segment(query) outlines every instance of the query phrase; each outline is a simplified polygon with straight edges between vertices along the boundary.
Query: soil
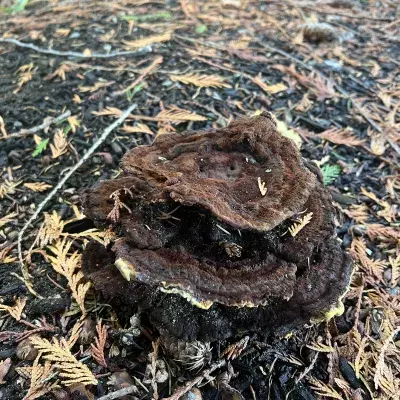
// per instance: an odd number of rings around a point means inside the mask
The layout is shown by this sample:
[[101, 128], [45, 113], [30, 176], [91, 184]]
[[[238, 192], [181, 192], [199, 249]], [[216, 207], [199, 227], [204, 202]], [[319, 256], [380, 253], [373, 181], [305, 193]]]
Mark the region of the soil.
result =
[[[164, 342], [154, 351], [159, 335], [146, 314], [142, 314], [138, 336], [129, 322], [132, 315], [122, 315], [92, 289], [86, 296], [87, 319], [101, 321], [109, 328], [104, 352], [107, 368], [92, 357], [90, 343], [78, 342], [72, 353], [89, 367], [99, 383], [86, 388], [97, 398], [121, 388], [107, 383], [114, 372], [125, 370], [136, 380], [138, 391], [129, 398], [165, 398], [223, 358], [227, 363], [210, 374], [213, 379], [199, 388], [204, 399], [234, 399], [233, 388], [246, 399], [313, 399], [322, 398], [363, 399], [396, 399], [400, 392], [399, 345], [400, 306], [399, 302], [400, 250], [399, 208], [399, 69], [398, 11], [394, 2], [343, 1], [313, 2], [231, 0], [195, 2], [118, 0], [109, 2], [63, 0], [49, 1], [36, 0], [18, 9], [12, 1], [0, 5], [0, 360], [11, 359], [11, 368], [5, 375], [0, 363], [0, 399], [23, 399], [32, 383], [19, 369], [34, 362], [16, 357], [16, 348], [23, 332], [50, 339], [70, 336], [72, 327], [83, 315], [73, 299], [67, 280], [51, 267], [49, 245], [62, 241], [61, 231], [45, 244], [38, 236], [46, 214], [56, 213], [62, 222], [75, 221], [83, 190], [120, 174], [119, 164], [123, 154], [134, 146], [151, 143], [157, 133], [226, 126], [231, 120], [267, 110], [302, 139], [301, 151], [304, 159], [318, 161], [338, 212], [337, 232], [342, 248], [351, 253], [355, 262], [353, 281], [346, 296], [344, 313], [325, 323], [308, 325], [285, 336], [259, 333], [250, 334], [245, 348], [231, 361], [222, 354], [227, 347], [241, 342], [242, 336], [212, 342], [198, 368], [190, 370], [182, 364]], [[36, 297], [22, 279], [17, 249], [17, 235], [59, 180], [80, 160], [100, 135], [132, 102], [138, 105], [122, 126], [114, 130], [94, 153], [45, 204], [38, 218], [28, 227], [22, 240], [22, 252]], [[90, 399], [83, 389], [62, 386], [60, 390], [36, 398]], [[166, 120], [156, 116], [174, 106], [203, 117]], [[6, 307], [25, 297], [27, 301], [19, 321], [9, 315]], [[157, 358], [165, 363], [168, 379], [157, 381], [150, 371]], [[205, 75], [203, 86], [177, 81], [175, 75], [182, 75], [193, 82], [193, 74]], [[49, 126], [28, 131], [69, 110], [71, 117]], [[80, 57], [40, 52], [37, 48], [80, 53]], [[330, 25], [316, 28], [310, 36], [302, 28], [316, 21]], [[80, 253], [90, 237], [75, 240], [72, 249]], [[11, 38], [37, 46], [32, 49], [2, 40]], [[115, 51], [131, 51], [129, 55], [94, 57]], [[168, 315], [181, 311], [171, 299]], [[211, 74], [224, 79], [213, 87]], [[56, 139], [59, 132], [66, 140], [66, 146]], [[132, 42], [152, 36], [152, 41]], [[137, 80], [135, 87], [119, 94]], [[158, 56], [162, 62], [150, 68]]]

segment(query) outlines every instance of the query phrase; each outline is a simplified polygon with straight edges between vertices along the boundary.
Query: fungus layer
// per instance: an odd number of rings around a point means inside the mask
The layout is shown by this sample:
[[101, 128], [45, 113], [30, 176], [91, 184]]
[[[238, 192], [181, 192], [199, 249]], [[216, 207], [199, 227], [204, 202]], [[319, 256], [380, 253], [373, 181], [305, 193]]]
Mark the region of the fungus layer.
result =
[[303, 161], [294, 143], [279, 133], [270, 114], [266, 113], [254, 118], [239, 120], [225, 128], [158, 136], [153, 145], [134, 148], [125, 155], [122, 162], [122, 177], [100, 183], [98, 187], [88, 190], [84, 196], [84, 213], [98, 226], [113, 230], [117, 239], [106, 248], [96, 243], [89, 244], [84, 254], [83, 270], [98, 289], [125, 307], [137, 307], [147, 311], [156, 327], [169, 330], [172, 334], [185, 339], [203, 338], [209, 340], [225, 338], [241, 331], [261, 329], [266, 330], [286, 330], [312, 320], [318, 320], [332, 314], [332, 309], [340, 310], [340, 301], [349, 281], [351, 262], [335, 240], [334, 211], [329, 193], [322, 185], [318, 168]]

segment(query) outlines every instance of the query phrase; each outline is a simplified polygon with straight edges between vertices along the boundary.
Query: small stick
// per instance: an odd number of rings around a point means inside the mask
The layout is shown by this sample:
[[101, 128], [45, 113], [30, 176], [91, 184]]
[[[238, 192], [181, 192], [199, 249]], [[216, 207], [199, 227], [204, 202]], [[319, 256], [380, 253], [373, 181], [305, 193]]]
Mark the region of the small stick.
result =
[[51, 49], [41, 48], [31, 43], [25, 43], [13, 38], [0, 38], [0, 43], [11, 43], [17, 46], [30, 49], [40, 53], [53, 55], [58, 56], [75, 57], [85, 59], [98, 58], [102, 59], [115, 57], [127, 55], [145, 55], [148, 51], [144, 48], [140, 50], [132, 51], [115, 51], [108, 53], [96, 53], [86, 54], [78, 52], [68, 51], [60, 51]]
[[137, 106], [136, 102], [126, 109], [120, 117], [106, 128], [98, 139], [93, 144], [84, 155], [64, 176], [53, 189], [39, 205], [35, 212], [25, 224], [18, 234], [17, 246], [18, 248], [18, 256], [22, 274], [26, 285], [28, 289], [33, 295], [38, 296], [36, 292], [33, 289], [30, 283], [29, 271], [24, 262], [22, 254], [22, 239], [24, 234], [30, 225], [38, 216], [49, 201], [75, 172], [78, 168], [84, 164], [100, 145], [101, 145], [111, 132], [121, 124]]
[[201, 374], [181, 388], [176, 391], [173, 395], [169, 397], [164, 399], [165, 400], [179, 400], [181, 396], [188, 392], [205, 377], [210, 374], [215, 370], [225, 365], [227, 360], [223, 360], [219, 362], [212, 365], [211, 367], [206, 370]]
[[117, 399], [124, 396], [132, 393], [138, 390], [136, 385], [132, 385], [127, 387], [108, 394], [97, 399], [98, 400], [112, 400]]
[[14, 133], [8, 134], [8, 135], [4, 137], [0, 137], [0, 140], [5, 139], [16, 138], [31, 134], [33, 134], [44, 129], [48, 127], [54, 123], [57, 123], [67, 118], [71, 115], [71, 111], [67, 110], [67, 111], [57, 117], [55, 117], [49, 118], [39, 125], [28, 129], [22, 129], [21, 131]]
[[124, 89], [117, 91], [113, 92], [112, 95], [114, 97], [121, 95], [132, 89], [148, 75], [157, 65], [162, 63], [163, 61], [163, 57], [159, 56], [155, 58], [151, 64], [151, 65], [144, 69], [142, 73], [134, 82]]

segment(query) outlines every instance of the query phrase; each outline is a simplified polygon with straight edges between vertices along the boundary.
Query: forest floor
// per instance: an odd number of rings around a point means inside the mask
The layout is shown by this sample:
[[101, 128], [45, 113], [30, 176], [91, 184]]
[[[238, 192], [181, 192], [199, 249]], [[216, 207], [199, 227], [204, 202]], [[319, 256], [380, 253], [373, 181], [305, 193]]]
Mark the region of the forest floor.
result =
[[[400, 140], [399, 9], [396, 1], [303, 0], [299, 1], [213, 0], [198, 1], [128, 0], [109, 1], [37, 0], [0, 2], [0, 399], [85, 399], [96, 398], [179, 399], [174, 389], [186, 386], [186, 399], [398, 399], [400, 395], [400, 275], [399, 172]], [[323, 324], [306, 326], [287, 337], [263, 337], [261, 333], [208, 344], [196, 343], [200, 368], [191, 370], [170, 357], [150, 326], [133, 316], [130, 324], [81, 278], [78, 261], [70, 271], [58, 270], [51, 251], [65, 238], [64, 223], [81, 218], [80, 199], [82, 190], [119, 173], [119, 163], [124, 152], [137, 145], [150, 144], [156, 136], [167, 132], [226, 126], [231, 120], [270, 110], [288, 133], [300, 143], [302, 156], [319, 164], [338, 211], [338, 237], [355, 262], [355, 271], [345, 299], [345, 313]], [[123, 120], [77, 170], [71, 170], [117, 118]], [[77, 260], [87, 240], [105, 238], [96, 230], [73, 237]], [[84, 290], [85, 300], [78, 307], [74, 290]], [[21, 232], [23, 269], [19, 261], [18, 237]], [[124, 111], [135, 103], [136, 107], [124, 120]], [[58, 188], [58, 183], [70, 173], [70, 177]], [[232, 352], [223, 352], [230, 344]]]

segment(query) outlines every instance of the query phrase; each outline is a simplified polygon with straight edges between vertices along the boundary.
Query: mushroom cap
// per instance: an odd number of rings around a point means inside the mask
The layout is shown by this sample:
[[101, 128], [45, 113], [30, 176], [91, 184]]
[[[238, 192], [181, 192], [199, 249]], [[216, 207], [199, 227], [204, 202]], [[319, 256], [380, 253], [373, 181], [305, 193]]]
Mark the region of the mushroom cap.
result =
[[[146, 181], [151, 186], [157, 189], [157, 194], [154, 199], [161, 200], [171, 199], [184, 205], [197, 205], [208, 210], [216, 217], [235, 228], [268, 231], [295, 213], [300, 212], [316, 182], [316, 176], [304, 167], [300, 154], [293, 141], [283, 136], [277, 131], [275, 122], [268, 112], [251, 119], [243, 119], [230, 124], [227, 128], [185, 132], [181, 134], [167, 134], [158, 136], [151, 146], [141, 146], [133, 149], [123, 157], [122, 168], [129, 175], [133, 175]], [[266, 193], [262, 196], [258, 183], [259, 179], [266, 184]]]
[[[265, 325], [262, 318], [271, 320], [271, 326], [290, 326], [292, 322], [303, 323], [326, 314], [342, 295], [349, 282], [351, 261], [336, 243], [334, 218], [335, 214], [330, 195], [320, 181], [318, 168], [302, 160], [295, 143], [279, 134], [271, 114], [265, 113], [257, 117], [237, 121], [225, 128], [160, 135], [151, 146], [136, 147], [125, 155], [122, 162], [123, 175], [86, 191], [83, 200], [85, 214], [98, 225], [111, 227], [118, 238], [108, 249], [88, 246], [83, 259], [84, 272], [107, 296], [123, 298], [125, 304], [138, 305], [151, 310], [152, 321], [179, 336], [186, 335], [178, 325], [169, 325], [165, 318], [173, 311], [160, 310], [160, 292], [168, 304], [180, 304], [181, 310], [195, 307], [190, 313], [192, 321], [191, 339], [205, 332], [201, 325], [209, 326], [215, 337], [223, 336], [205, 316], [217, 313], [229, 329], [255, 329]], [[293, 237], [289, 228], [306, 214], [313, 216]], [[258, 313], [263, 316], [257, 324]]]

